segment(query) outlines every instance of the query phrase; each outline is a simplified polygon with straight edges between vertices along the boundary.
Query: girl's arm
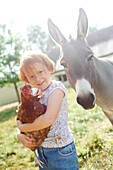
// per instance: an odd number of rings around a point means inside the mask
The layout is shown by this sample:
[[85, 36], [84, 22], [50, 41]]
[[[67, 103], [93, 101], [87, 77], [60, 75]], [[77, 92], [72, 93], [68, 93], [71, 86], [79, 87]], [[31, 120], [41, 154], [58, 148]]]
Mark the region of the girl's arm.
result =
[[49, 99], [46, 112], [44, 112], [46, 113], [40, 116], [36, 119], [35, 120], [33, 123], [29, 123], [23, 124], [19, 121], [17, 121], [17, 125], [20, 130], [20, 131], [24, 132], [28, 132], [36, 130], [39, 130], [47, 127], [53, 124], [55, 121], [57, 117], [60, 110], [60, 108], [62, 104], [63, 98], [65, 94], [64, 94], [63, 90], [62, 90], [58, 88], [59, 89], [54, 90], [50, 96]]

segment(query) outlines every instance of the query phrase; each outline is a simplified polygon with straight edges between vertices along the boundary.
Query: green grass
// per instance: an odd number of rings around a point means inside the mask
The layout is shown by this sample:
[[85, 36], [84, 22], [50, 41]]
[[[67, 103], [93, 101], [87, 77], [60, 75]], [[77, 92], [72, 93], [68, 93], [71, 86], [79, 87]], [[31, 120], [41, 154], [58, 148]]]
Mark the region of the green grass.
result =
[[[99, 107], [97, 106], [96, 105], [94, 109], [85, 111], [85, 110], [80, 107], [76, 102], [76, 95], [73, 89], [69, 88], [68, 91], [68, 99], [69, 121], [69, 126], [73, 135], [74, 135], [75, 143], [78, 155], [80, 168], [82, 170], [112, 170], [113, 168], [113, 128], [111, 124]], [[26, 169], [30, 169], [30, 170], [34, 169], [34, 161], [33, 154], [31, 151], [20, 144], [16, 137], [17, 133], [16, 118], [17, 113], [16, 112], [16, 108], [5, 112], [0, 113], [0, 169], [5, 170], [5, 169], [9, 170], [11, 169], [15, 170]]]

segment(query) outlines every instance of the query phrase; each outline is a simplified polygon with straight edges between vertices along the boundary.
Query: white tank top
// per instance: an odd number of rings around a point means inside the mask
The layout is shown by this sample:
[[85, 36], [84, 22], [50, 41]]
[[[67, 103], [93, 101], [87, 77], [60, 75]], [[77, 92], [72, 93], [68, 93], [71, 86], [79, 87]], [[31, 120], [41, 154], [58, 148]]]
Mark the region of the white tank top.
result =
[[[60, 89], [65, 93], [65, 95], [63, 99], [62, 105], [61, 106], [60, 111], [55, 122], [53, 123], [47, 136], [47, 139], [45, 139], [41, 146], [48, 148], [54, 148], [66, 146], [66, 145], [72, 143], [70, 142], [74, 141], [73, 135], [70, 132], [70, 130], [68, 126], [68, 113], [67, 96], [67, 92], [65, 87], [60, 81], [56, 81], [54, 80], [52, 84], [43, 92], [44, 98], [44, 100], [42, 101], [40, 101], [40, 103], [45, 104], [47, 106], [49, 98], [51, 94], [54, 90], [59, 88]], [[38, 89], [34, 89], [33, 95], [34, 94], [35, 94], [37, 90]]]

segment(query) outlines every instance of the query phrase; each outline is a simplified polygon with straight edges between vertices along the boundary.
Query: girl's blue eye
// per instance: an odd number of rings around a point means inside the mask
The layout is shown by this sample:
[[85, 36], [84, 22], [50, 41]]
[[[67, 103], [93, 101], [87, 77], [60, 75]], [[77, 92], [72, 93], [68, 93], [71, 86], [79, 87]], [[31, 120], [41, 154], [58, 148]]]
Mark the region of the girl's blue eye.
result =
[[31, 78], [34, 78], [34, 76], [31, 76]]
[[44, 71], [39, 71], [39, 73], [42, 73]]

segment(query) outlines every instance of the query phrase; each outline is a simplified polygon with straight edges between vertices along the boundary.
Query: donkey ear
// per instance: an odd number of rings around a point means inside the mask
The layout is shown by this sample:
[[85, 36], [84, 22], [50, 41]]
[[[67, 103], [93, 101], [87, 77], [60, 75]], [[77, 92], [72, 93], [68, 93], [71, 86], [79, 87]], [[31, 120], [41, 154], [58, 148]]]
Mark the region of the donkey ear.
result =
[[77, 38], [83, 40], [84, 40], [87, 34], [88, 26], [88, 20], [86, 15], [83, 9], [81, 7], [79, 10], [79, 11], [78, 26], [77, 24], [78, 28], [77, 33]]
[[48, 27], [50, 34], [55, 41], [62, 46], [67, 40], [66, 39], [62, 34], [58, 28], [52, 21], [51, 19], [48, 19]]

